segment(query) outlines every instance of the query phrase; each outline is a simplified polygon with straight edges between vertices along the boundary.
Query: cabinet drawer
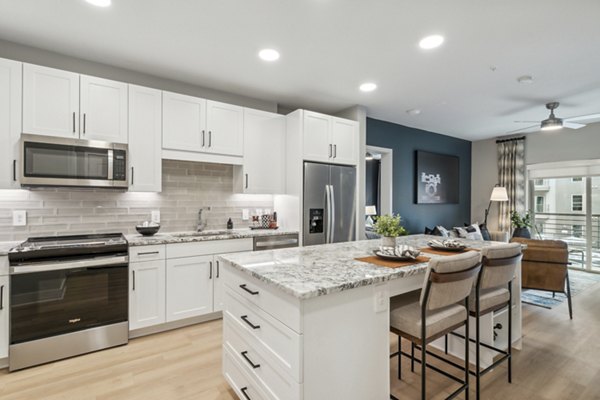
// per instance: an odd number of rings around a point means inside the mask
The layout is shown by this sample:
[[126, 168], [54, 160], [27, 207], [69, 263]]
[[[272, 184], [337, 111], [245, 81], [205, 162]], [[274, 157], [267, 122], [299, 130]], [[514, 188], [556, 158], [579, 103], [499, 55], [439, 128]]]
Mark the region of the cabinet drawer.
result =
[[279, 321], [253, 304], [246, 301], [227, 286], [225, 299], [226, 309], [224, 316], [224, 322], [228, 329], [233, 329], [253, 344], [263, 355], [274, 363], [279, 371], [285, 372], [297, 382], [302, 382], [301, 354], [302, 346], [302, 336], [296, 333]]
[[130, 262], [137, 262], [159, 260], [165, 259], [166, 252], [165, 249], [165, 245], [151, 245], [149, 246], [138, 246], [130, 247], [129, 250]]
[[299, 299], [271, 287], [267, 284], [256, 279], [247, 274], [235, 269], [227, 262], [221, 259], [221, 275], [224, 283], [236, 293], [242, 297], [245, 301], [249, 301], [293, 330], [298, 333], [302, 333], [301, 324], [301, 304]]
[[235, 355], [230, 352], [227, 348], [227, 346], [223, 346], [223, 374], [225, 378], [238, 397], [241, 399], [260, 400], [269, 400], [269, 399], [257, 382], [246, 373], [236, 359]]
[[250, 336], [246, 335], [235, 327], [235, 322], [226, 316], [224, 324], [224, 345], [243, 367], [248, 374], [252, 377], [264, 388], [266, 393], [278, 400], [298, 400], [300, 396], [301, 385], [280, 369], [278, 364], [273, 363], [269, 354], [265, 353], [262, 346], [258, 346], [256, 341]]
[[169, 259], [176, 258], [200, 256], [205, 255], [220, 254], [247, 251], [253, 251], [253, 241], [249, 237], [248, 239], [239, 239], [217, 240], [206, 241], [202, 242], [185, 243], [167, 244], [167, 256]]

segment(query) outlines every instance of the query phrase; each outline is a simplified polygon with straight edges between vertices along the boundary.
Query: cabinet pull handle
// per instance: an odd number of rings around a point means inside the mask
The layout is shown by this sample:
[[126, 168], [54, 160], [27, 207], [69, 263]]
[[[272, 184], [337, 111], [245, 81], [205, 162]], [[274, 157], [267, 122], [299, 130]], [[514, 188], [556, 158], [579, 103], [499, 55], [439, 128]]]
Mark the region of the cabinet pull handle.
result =
[[248, 183], [249, 179], [248, 174], [245, 174], [245, 188], [248, 189]]
[[260, 367], [260, 364], [254, 364], [247, 355], [248, 351], [244, 351], [242, 352], [241, 353], [242, 357], [251, 365], [253, 369], [256, 369]]
[[216, 261], [217, 272], [216, 273], [216, 278], [219, 278], [220, 274], [220, 262], [218, 261]]
[[241, 393], [242, 393], [246, 400], [252, 400], [246, 392], [248, 389], [248, 387], [244, 387], [240, 389]]
[[131, 185], [134, 185], [134, 168], [132, 165], [131, 170]]
[[159, 251], [154, 251], [150, 252], [141, 252], [136, 255], [140, 256], [144, 256], [149, 255], [159, 254]]
[[73, 133], [76, 133], [76, 114], [77, 113], [73, 112], [73, 119], [72, 117], [73, 125]]
[[209, 130], [208, 135], [209, 133], [208, 147], [210, 148], [212, 144], [212, 131]]
[[17, 161], [15, 158], [13, 161], [13, 181], [17, 182], [16, 173], [16, 167]]
[[133, 283], [132, 281], [133, 287], [132, 285], [132, 290], [135, 291], [135, 270], [132, 271], [132, 275]]
[[83, 116], [83, 133], [85, 136], [86, 130], [86, 113], [84, 113]]
[[335, 143], [333, 146], [333, 158], [336, 158], [337, 156], [337, 146]]
[[329, 144], [329, 153], [328, 158], [331, 158], [332, 156], [332, 144]]
[[209, 279], [212, 279], [212, 275], [213, 263], [211, 260], [209, 263]]
[[202, 143], [201, 147], [204, 147], [205, 145], [205, 130], [202, 130], [202, 134], [201, 132], [202, 138]]
[[2, 310], [4, 309], [3, 302], [3, 297], [4, 285], [0, 286], [0, 310]]
[[248, 320], [248, 316], [246, 315], [244, 315], [240, 317], [243, 321], [253, 329], [256, 330], [256, 329], [260, 329], [260, 325], [255, 325], [251, 322]]
[[247, 288], [247, 284], [243, 284], [239, 285], [240, 288], [252, 295], [258, 295], [259, 293], [259, 291], [253, 291]]

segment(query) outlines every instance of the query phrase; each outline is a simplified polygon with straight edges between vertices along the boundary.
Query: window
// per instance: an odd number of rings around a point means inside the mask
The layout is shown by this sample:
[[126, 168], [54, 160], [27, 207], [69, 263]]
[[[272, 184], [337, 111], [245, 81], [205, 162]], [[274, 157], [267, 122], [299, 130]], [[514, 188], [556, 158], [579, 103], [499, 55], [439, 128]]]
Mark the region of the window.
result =
[[537, 213], [541, 213], [545, 212], [545, 206], [544, 208], [545, 201], [543, 200], [545, 200], [544, 196], [536, 196], [535, 201], [535, 212]]
[[541, 236], [544, 232], [544, 224], [542, 223], [537, 223], [535, 226], [537, 233], [539, 233]]
[[583, 225], [573, 225], [572, 228], [572, 234], [574, 237], [581, 238], [583, 235]]
[[572, 182], [582, 182], [583, 180], [583, 178], [581, 177], [573, 177], [572, 180]]
[[544, 186], [545, 184], [544, 179], [535, 179], [534, 181], [534, 185], [537, 186]]
[[583, 195], [572, 195], [571, 204], [571, 210], [574, 211], [583, 211]]

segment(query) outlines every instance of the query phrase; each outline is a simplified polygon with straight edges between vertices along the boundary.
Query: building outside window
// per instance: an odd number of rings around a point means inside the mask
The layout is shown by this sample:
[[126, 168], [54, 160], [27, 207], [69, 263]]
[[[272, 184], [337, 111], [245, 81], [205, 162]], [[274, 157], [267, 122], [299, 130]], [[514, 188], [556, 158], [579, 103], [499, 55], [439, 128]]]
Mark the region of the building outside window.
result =
[[534, 181], [534, 185], [537, 186], [544, 186], [544, 179], [535, 179]]
[[535, 212], [537, 213], [541, 213], [545, 212], [545, 206], [544, 208], [545, 202], [545, 200], [543, 196], [536, 196], [535, 201]]
[[573, 177], [572, 180], [572, 182], [582, 182], [583, 180], [583, 178], [581, 177]]
[[572, 195], [571, 198], [571, 210], [574, 211], [583, 211], [583, 195], [579, 194], [577, 195]]
[[579, 238], [583, 237], [583, 225], [573, 225], [572, 228], [572, 235], [575, 237]]

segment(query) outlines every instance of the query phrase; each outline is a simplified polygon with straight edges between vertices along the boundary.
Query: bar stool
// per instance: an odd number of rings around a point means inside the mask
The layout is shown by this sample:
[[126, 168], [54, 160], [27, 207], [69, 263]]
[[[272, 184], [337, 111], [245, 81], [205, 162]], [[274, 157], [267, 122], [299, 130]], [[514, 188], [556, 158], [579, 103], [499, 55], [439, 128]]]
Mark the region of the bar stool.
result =
[[[469, 303], [469, 314], [475, 318], [476, 326], [475, 340], [469, 339], [476, 344], [475, 370], [470, 373], [476, 377], [476, 399], [480, 399], [480, 378], [503, 362], [508, 360], [508, 383], [512, 382], [512, 306], [512, 283], [517, 269], [522, 257], [520, 242], [486, 247], [482, 249], [482, 270], [472, 291]], [[508, 323], [508, 347], [506, 351], [480, 341], [480, 317], [487, 314], [501, 310], [507, 307]], [[480, 364], [480, 352], [481, 346], [503, 355], [482, 371]], [[458, 336], [464, 339], [465, 336], [452, 332], [453, 335]]]
[[[476, 252], [468, 252], [460, 255], [435, 258], [430, 261], [427, 269], [423, 288], [420, 293], [414, 292], [404, 295], [393, 297], [391, 301], [390, 320], [390, 330], [398, 336], [398, 378], [401, 379], [401, 355], [411, 358], [411, 369], [414, 370], [414, 361], [421, 362], [421, 399], [426, 399], [426, 373], [427, 367], [450, 378], [462, 385], [446, 399], [450, 399], [465, 391], [465, 396], [468, 400], [469, 356], [468, 342], [465, 346], [465, 376], [462, 380], [432, 365], [426, 363], [427, 344], [464, 325], [465, 331], [468, 336], [469, 326], [467, 310], [469, 306], [468, 297], [475, 283], [481, 269], [480, 254]], [[411, 354], [404, 353], [401, 348], [401, 338], [411, 341]], [[414, 350], [416, 345], [420, 346], [421, 354], [421, 360], [414, 359]], [[390, 395], [391, 399], [397, 399], [394, 395]]]

